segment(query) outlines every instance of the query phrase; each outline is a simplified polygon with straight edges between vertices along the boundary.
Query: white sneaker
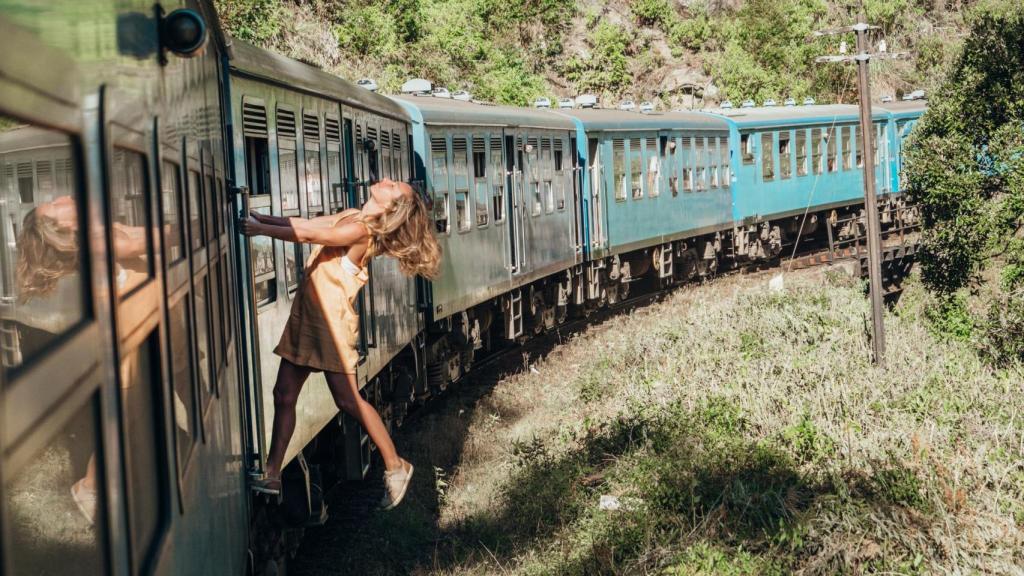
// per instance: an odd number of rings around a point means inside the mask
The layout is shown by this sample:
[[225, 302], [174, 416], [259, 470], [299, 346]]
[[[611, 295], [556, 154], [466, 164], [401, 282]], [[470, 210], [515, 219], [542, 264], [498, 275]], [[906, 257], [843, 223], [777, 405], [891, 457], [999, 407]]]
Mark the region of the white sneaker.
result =
[[410, 483], [414, 468], [409, 462], [402, 460], [402, 465], [401, 469], [393, 471], [385, 471], [384, 475], [385, 493], [380, 504], [381, 510], [390, 510], [397, 506], [403, 499], [406, 493]]
[[98, 502], [96, 490], [85, 487], [85, 477], [72, 485], [70, 490], [73, 500], [81, 513], [86, 518], [90, 524], [94, 524]]

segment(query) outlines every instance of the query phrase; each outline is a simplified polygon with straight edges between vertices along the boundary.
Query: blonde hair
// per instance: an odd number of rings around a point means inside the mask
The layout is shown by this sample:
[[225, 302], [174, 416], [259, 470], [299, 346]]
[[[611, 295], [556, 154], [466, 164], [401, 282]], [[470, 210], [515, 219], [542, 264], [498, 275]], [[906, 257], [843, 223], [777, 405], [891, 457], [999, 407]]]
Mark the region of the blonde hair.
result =
[[76, 230], [68, 227], [61, 227], [56, 219], [39, 214], [34, 207], [25, 217], [17, 242], [17, 256], [16, 273], [19, 290], [18, 297], [19, 302], [24, 303], [36, 297], [44, 297], [53, 292], [61, 278], [79, 270], [79, 243]]
[[361, 215], [360, 220], [366, 227], [370, 236], [369, 251], [370, 255], [383, 254], [398, 260], [400, 270], [408, 276], [418, 275], [428, 279], [434, 279], [439, 271], [441, 256], [441, 248], [433, 233], [427, 208], [422, 195], [418, 193], [407, 184], [401, 182], [397, 185], [408, 187], [409, 191], [393, 202], [386, 211], [380, 214], [367, 216]]

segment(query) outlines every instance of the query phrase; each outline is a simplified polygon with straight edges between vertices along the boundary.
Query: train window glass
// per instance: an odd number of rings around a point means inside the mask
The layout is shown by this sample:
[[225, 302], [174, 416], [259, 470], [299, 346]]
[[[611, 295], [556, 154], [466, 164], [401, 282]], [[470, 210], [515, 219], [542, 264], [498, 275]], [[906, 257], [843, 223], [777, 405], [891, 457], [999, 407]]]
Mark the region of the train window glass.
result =
[[171, 352], [171, 366], [174, 398], [173, 404], [178, 465], [181, 471], [185, 470], [196, 437], [195, 424], [195, 410], [196, 400], [192, 383], [193, 360], [189, 337], [191, 330], [190, 314], [188, 304], [188, 294], [169, 308], [169, 340]]
[[630, 183], [631, 197], [634, 199], [639, 199], [643, 197], [643, 169], [642, 146], [640, 139], [631, 139], [629, 142], [630, 174]]
[[206, 186], [204, 192], [207, 240], [208, 244], [216, 238], [217, 223], [216, 212], [219, 204], [217, 200], [216, 189], [213, 176], [208, 173], [212, 170], [207, 166], [208, 175], [204, 179]]
[[720, 186], [727, 189], [731, 183], [731, 173], [730, 152], [727, 138], [722, 138], [718, 138], [719, 146], [721, 173], [721, 179]]
[[503, 163], [504, 159], [502, 147], [502, 141], [500, 136], [492, 136], [490, 139], [490, 149], [489, 153], [490, 157], [493, 206], [494, 221], [497, 223], [503, 222], [505, 218], [505, 199], [506, 171]]
[[210, 377], [212, 362], [209, 345], [209, 324], [210, 320], [208, 308], [208, 290], [205, 278], [196, 285], [194, 292], [194, 300], [196, 354], [199, 375], [201, 406], [205, 407], [213, 392], [213, 383]]
[[[370, 184], [377, 182], [381, 178], [379, 157], [378, 157], [380, 146], [379, 146], [377, 129], [373, 127], [367, 127], [367, 134], [362, 151], [362, 156], [364, 157], [366, 165], [366, 173]], [[362, 187], [363, 197], [361, 200], [361, 205], [368, 199], [364, 196], [368, 191], [368, 186]]]
[[184, 256], [184, 228], [182, 224], [182, 214], [181, 207], [183, 203], [180, 175], [180, 167], [176, 164], [165, 160], [162, 164], [161, 185], [163, 225], [165, 230], [164, 239], [166, 259], [169, 264], [181, 260]]
[[751, 136], [751, 134], [742, 134], [741, 139], [742, 161], [744, 165], [753, 165], [755, 161], [754, 140]]
[[854, 133], [851, 133], [852, 127], [841, 127], [839, 133], [840, 136], [838, 145], [840, 149], [839, 152], [842, 158], [842, 170], [850, 170], [852, 167], [853, 151], [852, 141], [853, 137], [860, 137]]
[[449, 219], [449, 177], [447, 161], [447, 149], [445, 137], [434, 137], [431, 142], [432, 176], [431, 182], [434, 193], [434, 218], [437, 231], [441, 233], [446, 233], [450, 232]]
[[695, 183], [697, 191], [702, 191], [707, 190], [707, 168], [709, 155], [707, 152], [708, 143], [706, 138], [698, 138], [695, 151], [695, 156], [697, 164]]
[[808, 173], [807, 160], [808, 162], [808, 143], [806, 130], [802, 129], [797, 129], [795, 136], [796, 154], [797, 176], [806, 176]]
[[862, 139], [862, 132], [859, 127], [852, 127], [853, 135], [852, 149], [856, 156], [856, 168], [863, 168]]
[[293, 292], [297, 289], [299, 280], [297, 272], [296, 263], [301, 260], [301, 245], [297, 243], [283, 242], [284, 253], [285, 257], [285, 275], [286, 287], [289, 293]]
[[281, 207], [283, 211], [295, 210], [299, 210], [298, 189], [298, 178], [296, 153], [294, 140], [279, 140], [279, 160], [281, 187]]
[[827, 168], [828, 172], [836, 172], [838, 168], [837, 156], [838, 152], [838, 146], [837, 142], [839, 138], [835, 133], [835, 129], [833, 128], [827, 131], [824, 136], [827, 141]]
[[[875, 135], [871, 143], [872, 153], [874, 160], [876, 166], [881, 163], [881, 157], [879, 153], [880, 148], [879, 147], [880, 143], [883, 142], [883, 126], [879, 123], [876, 127]], [[858, 166], [863, 165], [859, 163]], [[858, 146], [858, 152], [860, 149]]]
[[246, 137], [247, 181], [252, 195], [271, 194], [270, 179], [270, 161], [268, 141], [264, 138]]
[[552, 140], [544, 137], [541, 141], [543, 175], [543, 197], [545, 210], [548, 214], [554, 211], [554, 192], [553, 187], [554, 178], [553, 171]]
[[473, 163], [474, 185], [476, 196], [476, 205], [475, 209], [477, 224], [478, 227], [483, 227], [487, 225], [489, 220], [489, 201], [488, 197], [489, 191], [489, 186], [487, 176], [486, 140], [482, 137], [478, 136], [473, 138]]
[[155, 331], [146, 341], [123, 359], [120, 368], [127, 499], [133, 555], [134, 573], [141, 573], [144, 561], [153, 553], [158, 537], [159, 530], [168, 512], [163, 495], [166, 490], [166, 475], [164, 471], [161, 433], [163, 426], [159, 416], [165, 412], [161, 409], [162, 383], [158, 375], [160, 354], [153, 349], [157, 346], [157, 335]]
[[471, 227], [471, 213], [469, 205], [469, 174], [467, 142], [463, 137], [452, 138], [453, 167], [456, 219], [459, 232], [468, 231]]
[[615, 191], [615, 199], [621, 201], [627, 198], [628, 183], [625, 162], [625, 148], [624, 141], [620, 139], [615, 139], [612, 144], [612, 160], [613, 168], [612, 172]]
[[774, 179], [774, 152], [773, 135], [771, 132], [761, 133], [762, 171], [762, 177], [763, 181], [770, 181]]
[[201, 185], [201, 180], [199, 172], [195, 170], [189, 170], [189, 179], [188, 186], [190, 230], [192, 251], [202, 248], [204, 235], [202, 230], [203, 222], [201, 215], [201, 198], [202, 194]]
[[[0, 247], [5, 273], [0, 275], [1, 294], [6, 303], [0, 306], [0, 356], [5, 369], [15, 368], [42, 352], [62, 334], [80, 322], [85, 315], [85, 291], [82, 276], [83, 271], [81, 221], [77, 172], [71, 138], [58, 132], [31, 126], [0, 116]], [[20, 176], [18, 171], [30, 173], [43, 162], [48, 165], [46, 177], [33, 179]], [[35, 186], [26, 192], [26, 186]], [[31, 202], [21, 202], [30, 197]]]
[[660, 158], [658, 152], [656, 138], [648, 138], [645, 142], [645, 148], [644, 152], [646, 160], [646, 176], [645, 185], [647, 193], [650, 197], [657, 197], [660, 193], [659, 187], [660, 185]]
[[13, 574], [107, 574], [105, 516], [106, 502], [103, 457], [100, 449], [97, 402], [91, 399], [72, 416], [20, 470], [11, 470], [5, 487], [6, 509], [8, 520], [4, 551]]
[[719, 188], [719, 167], [717, 163], [719, 158], [717, 138], [708, 138], [708, 157], [710, 177], [710, 183], [709, 188]]
[[382, 169], [382, 176], [392, 179], [394, 179], [391, 144], [390, 139], [390, 133], [386, 130], [382, 130], [381, 135], [381, 152], [383, 168]]
[[780, 131], [778, 135], [779, 166], [780, 178], [784, 180], [792, 177], [792, 162], [791, 135], [791, 131]]
[[[259, 305], [264, 305], [276, 300], [276, 281], [274, 245], [271, 238], [264, 236], [254, 236], [249, 239], [252, 271], [254, 280], [255, 298]], [[262, 214], [270, 214], [270, 207], [257, 210]]]
[[559, 138], [554, 141], [554, 168], [556, 172], [555, 178], [557, 199], [556, 202], [558, 210], [564, 210], [566, 206], [566, 191], [572, 181], [572, 174], [566, 171], [564, 165], [564, 157], [563, 150], [564, 144], [563, 140]]
[[824, 170], [823, 152], [825, 143], [823, 137], [823, 131], [819, 128], [814, 128], [811, 132], [812, 163], [814, 172], [816, 174], [822, 174]]
[[[219, 259], [212, 262], [209, 278], [209, 283], [211, 291], [210, 304], [210, 322], [212, 334], [211, 339], [211, 360], [214, 364], [213, 376], [216, 380], [225, 359], [222, 354], [224, 349], [223, 340], [223, 333], [226, 327], [223, 311], [225, 298], [222, 287], [220, 270], [223, 260]], [[216, 381], [213, 386], [216, 390]]]
[[681, 168], [681, 176], [683, 183], [682, 189], [687, 192], [693, 191], [693, 138], [686, 137], [681, 139], [680, 162]]
[[330, 211], [333, 212], [344, 206], [342, 180], [341, 155], [340, 147], [341, 139], [340, 124], [337, 119], [326, 117], [325, 122], [325, 132], [327, 143], [327, 174]]
[[305, 157], [307, 203], [309, 214], [312, 216], [319, 215], [323, 213], [321, 162], [319, 150], [310, 150], [308, 149], [304, 151]]
[[146, 159], [141, 153], [120, 148], [114, 148], [111, 166], [111, 207], [113, 214], [112, 234], [114, 247], [116, 292], [120, 295], [126, 294], [149, 278], [152, 249], [147, 206]]
[[540, 162], [539, 140], [536, 138], [530, 138], [526, 147], [526, 171], [527, 169], [530, 197], [532, 202], [531, 207], [531, 215], [536, 216], [542, 214], [542, 191], [541, 178], [542, 168]]
[[392, 132], [392, 152], [393, 172], [395, 180], [405, 180], [406, 178], [404, 167], [402, 137], [398, 132]]

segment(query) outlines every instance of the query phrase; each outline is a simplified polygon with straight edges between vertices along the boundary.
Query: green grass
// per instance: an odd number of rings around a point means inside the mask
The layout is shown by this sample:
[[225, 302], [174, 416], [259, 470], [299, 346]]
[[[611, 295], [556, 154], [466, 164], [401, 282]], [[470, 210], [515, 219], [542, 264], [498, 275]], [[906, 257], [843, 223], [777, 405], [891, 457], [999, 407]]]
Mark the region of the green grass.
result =
[[[364, 574], [656, 574], [1017, 573], [1024, 562], [1024, 470], [1021, 465], [1023, 376], [1019, 365], [995, 369], [983, 361], [971, 344], [936, 333], [920, 308], [928, 302], [914, 281], [898, 313], [887, 313], [888, 365], [872, 366], [864, 326], [870, 310], [858, 285], [810, 271], [786, 276], [786, 292], [768, 292], [763, 277], [725, 279], [680, 291], [663, 302], [593, 327], [533, 362], [535, 369], [503, 378], [493, 387], [471, 387], [457, 394], [426, 421], [401, 434], [397, 444], [423, 471], [437, 465], [443, 479], [443, 497], [425, 480], [400, 511], [359, 532], [339, 554]], [[598, 509], [601, 495], [615, 495], [623, 505], [617, 512]], [[397, 552], [384, 558], [372, 553], [384, 537]]]

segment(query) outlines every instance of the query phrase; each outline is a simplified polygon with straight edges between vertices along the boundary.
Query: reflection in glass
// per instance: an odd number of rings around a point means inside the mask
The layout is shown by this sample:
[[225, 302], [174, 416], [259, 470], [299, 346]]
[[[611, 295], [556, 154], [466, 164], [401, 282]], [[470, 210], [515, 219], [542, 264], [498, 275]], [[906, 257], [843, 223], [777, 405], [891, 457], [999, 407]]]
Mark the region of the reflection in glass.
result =
[[171, 366], [173, 386], [175, 394], [174, 407], [179, 468], [184, 471], [196, 436], [194, 427], [195, 399], [192, 386], [192, 353], [189, 340], [190, 326], [190, 319], [188, 307], [188, 295], [169, 309], [169, 332], [172, 360]]
[[322, 212], [322, 203], [321, 167], [319, 151], [305, 151], [306, 181], [308, 209], [311, 212]]
[[294, 149], [287, 149], [283, 147], [280, 150], [280, 169], [282, 210], [295, 210], [299, 209], [298, 196], [298, 179], [296, 159], [296, 153]]
[[288, 242], [284, 242], [285, 266], [286, 285], [289, 291], [294, 290], [298, 284], [298, 280], [296, 270], [296, 252], [301, 249], [299, 244]]
[[162, 448], [158, 432], [162, 422], [153, 415], [163, 413], [159, 407], [160, 381], [153, 377], [153, 350], [156, 340], [155, 334], [123, 359], [121, 366], [121, 390], [125, 454], [125, 469], [127, 480], [127, 501], [130, 522], [129, 526], [134, 546], [133, 563], [136, 571], [140, 570], [142, 561], [153, 547], [164, 512], [161, 508], [161, 490], [165, 481], [165, 474], [161, 473], [161, 460]]
[[76, 170], [70, 138], [58, 132], [15, 123], [0, 116], [0, 351], [4, 368], [17, 367], [42, 351], [60, 335], [78, 323], [84, 315], [80, 230], [80, 220], [76, 197]]
[[5, 488], [6, 504], [9, 521], [9, 539], [5, 547], [14, 574], [39, 574], [76, 576], [106, 573], [104, 521], [105, 502], [102, 470], [98, 465], [96, 411], [90, 401], [76, 413], [21, 470], [13, 471]]
[[[251, 263], [255, 286], [255, 297], [257, 302], [262, 304], [273, 301], [276, 295], [274, 249], [273, 241], [270, 237], [262, 236], [249, 237]], [[265, 214], [270, 214], [270, 208], [265, 208], [256, 211]]]
[[207, 306], [207, 299], [208, 291], [205, 277], [197, 283], [194, 292], [195, 304], [197, 360], [202, 406], [206, 407], [208, 399], [213, 395], [212, 381], [210, 377], [210, 368], [212, 360], [210, 356], [208, 335], [209, 321]]
[[189, 170], [189, 213], [192, 251], [196, 250], [204, 246], [201, 213], [201, 199], [202, 191], [200, 183], [200, 176], [197, 171]]
[[143, 155], [133, 151], [115, 148], [112, 162], [111, 185], [111, 200], [113, 215], [113, 224], [112, 228], [115, 260], [115, 275], [116, 290], [118, 294], [126, 294], [149, 277], [148, 256], [151, 252], [146, 205], [146, 163]]
[[165, 237], [168, 262], [175, 262], [184, 257], [184, 231], [181, 214], [182, 196], [179, 168], [176, 164], [164, 160], [163, 165], [161, 183], [163, 224], [167, 230]]

